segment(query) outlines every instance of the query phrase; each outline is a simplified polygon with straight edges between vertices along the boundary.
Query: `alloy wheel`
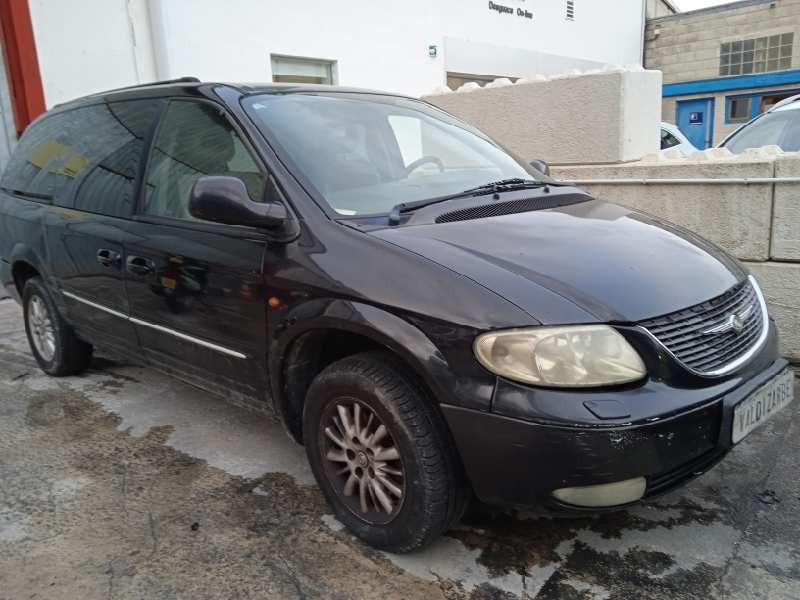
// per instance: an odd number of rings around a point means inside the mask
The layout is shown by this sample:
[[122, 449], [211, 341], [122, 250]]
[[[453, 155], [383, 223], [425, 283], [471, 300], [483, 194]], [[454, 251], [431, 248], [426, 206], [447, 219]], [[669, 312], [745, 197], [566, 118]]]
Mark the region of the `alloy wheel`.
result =
[[353, 398], [339, 398], [329, 403], [323, 414], [320, 449], [323, 455], [326, 475], [338, 497], [354, 515], [371, 524], [386, 524], [396, 517], [402, 506], [405, 496], [405, 471], [399, 449], [387, 428], [378, 415], [369, 407]]
[[55, 330], [47, 308], [44, 302], [40, 296], [35, 295], [30, 298], [28, 305], [28, 320], [32, 339], [35, 347], [42, 359], [49, 362], [54, 358], [56, 346], [55, 343]]

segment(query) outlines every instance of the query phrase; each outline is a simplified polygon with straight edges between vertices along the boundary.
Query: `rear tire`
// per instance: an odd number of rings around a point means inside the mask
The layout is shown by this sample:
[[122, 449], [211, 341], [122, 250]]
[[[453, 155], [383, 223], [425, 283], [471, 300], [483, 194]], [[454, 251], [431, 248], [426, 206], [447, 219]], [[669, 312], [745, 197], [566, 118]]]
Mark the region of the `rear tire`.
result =
[[304, 409], [303, 428], [307, 455], [316, 479], [338, 519], [358, 537], [374, 547], [393, 552], [408, 552], [428, 545], [460, 518], [469, 497], [459, 460], [449, 443], [449, 436], [440, 416], [414, 380], [388, 356], [378, 353], [365, 353], [344, 358], [330, 365], [317, 376], [309, 388]]
[[33, 277], [26, 281], [23, 291], [23, 308], [26, 332], [31, 350], [40, 368], [47, 374], [58, 377], [79, 374], [88, 369], [91, 364], [93, 349], [91, 345], [78, 338], [71, 326], [63, 319], [43, 281], [40, 277]]

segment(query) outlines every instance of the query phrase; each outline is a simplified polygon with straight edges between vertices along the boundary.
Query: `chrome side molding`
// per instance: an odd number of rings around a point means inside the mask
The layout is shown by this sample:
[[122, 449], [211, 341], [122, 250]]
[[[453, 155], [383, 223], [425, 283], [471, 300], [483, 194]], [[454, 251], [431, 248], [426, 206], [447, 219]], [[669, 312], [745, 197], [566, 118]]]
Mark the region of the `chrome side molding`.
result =
[[67, 291], [62, 291], [62, 295], [69, 298], [86, 305], [130, 322], [136, 325], [150, 328], [173, 336], [235, 358], [242, 359], [246, 359], [247, 355], [220, 345], [198, 338], [183, 333], [170, 328], [127, 315], [76, 295]]

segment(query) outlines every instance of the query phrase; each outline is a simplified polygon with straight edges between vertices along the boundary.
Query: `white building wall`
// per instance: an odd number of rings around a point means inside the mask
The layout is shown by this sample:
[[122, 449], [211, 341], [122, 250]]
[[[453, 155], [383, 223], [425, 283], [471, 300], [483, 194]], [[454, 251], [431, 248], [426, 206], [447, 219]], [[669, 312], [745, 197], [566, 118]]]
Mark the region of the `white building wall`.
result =
[[457, 38], [445, 37], [445, 67], [447, 72], [475, 74], [486, 74], [510, 77], [529, 77], [536, 74], [549, 75], [564, 73], [572, 69], [587, 70], [598, 68], [607, 63], [536, 51], [467, 40]]
[[497, 4], [530, 11], [535, 15], [532, 20], [509, 15], [502, 15], [488, 8], [488, 0], [439, 0], [436, 4], [442, 7], [442, 35], [470, 41], [499, 45], [616, 65], [641, 64], [644, 23], [644, 0], [575, 0], [575, 21], [566, 20], [566, 0], [496, 0]]
[[[645, 0], [575, 0], [575, 21], [566, 20], [566, 0], [499, 0], [495, 3], [532, 12], [533, 19], [491, 11], [488, 0], [405, 0], [401, 2], [306, 0], [302, 3], [279, 0], [84, 0], [77, 3], [58, 0], [29, 0], [48, 107], [87, 93], [148, 81], [192, 75], [209, 80], [262, 82], [272, 80], [270, 54], [335, 60], [339, 84], [421, 95], [445, 84], [447, 71], [520, 77], [609, 64], [621, 65], [640, 63]], [[438, 45], [438, 56], [428, 57], [428, 45]]]
[[404, 0], [402, 10], [395, 9], [396, 3], [385, 3], [386, 8], [371, 0], [351, 0], [342, 3], [325, 0], [307, 0], [302, 3], [288, 2], [255, 2], [251, 0], [228, 0], [224, 5], [215, 0], [157, 0], [151, 4], [151, 12], [159, 11], [165, 40], [165, 52], [157, 59], [160, 66], [163, 55], [169, 64], [159, 75], [167, 78], [188, 75], [210, 80], [233, 81], [271, 81], [270, 54], [276, 54], [336, 60], [339, 84], [411, 92], [427, 91], [443, 82], [442, 55], [434, 59], [428, 58], [427, 45], [441, 42], [437, 3], [426, 0]]
[[146, 0], [86, 0], [74, 1], [52, 0], [30, 0], [29, 4], [46, 105], [49, 108], [56, 104], [94, 92], [152, 80], [155, 74], [151, 64], [139, 64], [141, 53], [147, 53], [151, 45], [148, 29]]

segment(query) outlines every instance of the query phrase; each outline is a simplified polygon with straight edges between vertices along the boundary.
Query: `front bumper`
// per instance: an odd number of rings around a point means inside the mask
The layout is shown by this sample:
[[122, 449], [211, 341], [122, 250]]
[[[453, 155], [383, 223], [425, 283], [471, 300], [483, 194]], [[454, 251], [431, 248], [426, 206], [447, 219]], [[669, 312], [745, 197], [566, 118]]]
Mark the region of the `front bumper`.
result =
[[[496, 414], [497, 407], [520, 407], [521, 401], [519, 387], [498, 385], [494, 401], [495, 413], [484, 413], [455, 406], [441, 406], [477, 498], [487, 503], [517, 507], [537, 506], [557, 511], [587, 511], [560, 503], [552, 497], [553, 489], [603, 484], [644, 476], [647, 482], [645, 499], [675, 488], [709, 469], [730, 450], [733, 407], [788, 366], [786, 361], [774, 356], [773, 351], [767, 350], [740, 376], [710, 387], [688, 390], [672, 388], [662, 383], [650, 382], [636, 389], [616, 393], [620, 398], [630, 394], [640, 403], [648, 405], [650, 416], [625, 423], [606, 422], [562, 424], [556, 418], [536, 421]], [[534, 406], [547, 406], [553, 395], [563, 404], [565, 392], [531, 390], [527, 400]], [[582, 405], [591, 394], [573, 393], [572, 405]], [[685, 410], [673, 410], [683, 397]], [[663, 410], [660, 415], [651, 414], [660, 406]]]

